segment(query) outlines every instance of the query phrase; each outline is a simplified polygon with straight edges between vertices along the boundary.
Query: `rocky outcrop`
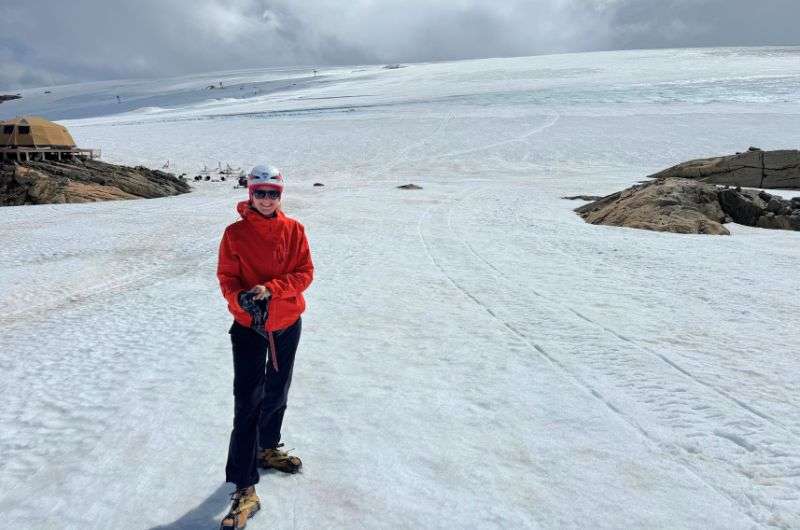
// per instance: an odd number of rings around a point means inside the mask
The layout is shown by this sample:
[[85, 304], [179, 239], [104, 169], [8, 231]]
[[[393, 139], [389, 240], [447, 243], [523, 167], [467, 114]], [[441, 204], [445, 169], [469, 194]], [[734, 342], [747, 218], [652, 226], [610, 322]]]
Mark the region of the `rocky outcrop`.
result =
[[591, 224], [602, 224], [667, 232], [705, 234], [728, 235], [729, 231], [722, 225], [726, 217], [719, 202], [716, 187], [687, 179], [667, 179], [643, 183], [579, 207], [575, 211]]
[[728, 235], [729, 231], [722, 224], [732, 222], [757, 227], [777, 229], [800, 230], [800, 196], [787, 200], [764, 191], [715, 186], [690, 179], [668, 178], [645, 182], [579, 207], [575, 211], [589, 223], [619, 226], [669, 232]]
[[577, 195], [575, 196], [565, 196], [561, 199], [572, 200], [595, 201], [602, 198], [601, 196], [587, 195]]
[[190, 192], [188, 184], [171, 174], [142, 167], [117, 166], [96, 160], [84, 160], [76, 159], [62, 162], [49, 161], [17, 163], [11, 162], [0, 163], [0, 206], [36, 204], [95, 202], [95, 201], [161, 197]]
[[682, 163], [647, 177], [656, 179], [671, 178], [687, 178], [713, 184], [758, 188], [779, 189], [800, 189], [800, 150], [786, 150], [764, 151], [752, 147], [747, 152], [720, 157], [694, 160]]
[[745, 225], [776, 229], [800, 230], [800, 197], [787, 200], [763, 191], [735, 189], [728, 188], [719, 190], [719, 200], [725, 212], [734, 222]]

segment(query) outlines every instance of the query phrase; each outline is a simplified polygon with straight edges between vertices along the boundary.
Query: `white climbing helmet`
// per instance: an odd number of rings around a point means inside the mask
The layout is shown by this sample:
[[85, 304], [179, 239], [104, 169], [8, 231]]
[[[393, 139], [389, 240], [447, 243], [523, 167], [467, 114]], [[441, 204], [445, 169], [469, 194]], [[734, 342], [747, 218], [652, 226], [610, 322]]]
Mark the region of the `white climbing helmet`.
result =
[[247, 176], [247, 185], [249, 190], [257, 188], [271, 188], [282, 192], [284, 187], [284, 182], [283, 177], [279, 169], [273, 166], [265, 165], [258, 165], [253, 167]]

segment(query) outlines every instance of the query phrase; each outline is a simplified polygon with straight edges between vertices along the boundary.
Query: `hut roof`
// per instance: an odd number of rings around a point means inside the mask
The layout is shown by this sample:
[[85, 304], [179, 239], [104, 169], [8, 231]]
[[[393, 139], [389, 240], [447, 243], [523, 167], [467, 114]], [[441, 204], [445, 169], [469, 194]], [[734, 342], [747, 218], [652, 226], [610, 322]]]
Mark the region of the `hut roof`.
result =
[[5, 147], [76, 147], [74, 140], [66, 128], [43, 118], [35, 116], [24, 116], [8, 120], [0, 121], [0, 146]]

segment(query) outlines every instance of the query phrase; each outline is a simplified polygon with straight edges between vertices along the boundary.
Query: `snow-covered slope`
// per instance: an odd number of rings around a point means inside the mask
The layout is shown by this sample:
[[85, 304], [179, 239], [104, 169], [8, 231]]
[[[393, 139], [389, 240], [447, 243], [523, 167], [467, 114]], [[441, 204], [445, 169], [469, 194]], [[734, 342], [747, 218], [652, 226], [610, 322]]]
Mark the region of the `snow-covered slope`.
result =
[[[799, 234], [734, 226], [730, 237], [689, 236], [585, 225], [562, 195], [615, 192], [651, 172], [690, 158], [728, 153], [749, 147], [796, 148], [800, 139], [800, 49], [711, 49], [622, 52], [411, 65], [398, 70], [364, 67], [308, 72], [248, 72], [248, 80], [281, 83], [282, 89], [229, 100], [202, 101], [179, 92], [188, 79], [143, 82], [139, 91], [161, 101], [122, 113], [95, 103], [107, 89], [94, 84], [72, 86], [80, 118], [65, 122], [80, 145], [101, 148], [108, 161], [171, 167], [191, 175], [204, 165], [274, 163], [287, 176], [286, 211], [306, 225], [317, 270], [311, 289], [284, 432], [285, 442], [304, 458], [303, 475], [263, 474], [259, 490], [265, 507], [247, 528], [626, 528], [699, 529], [800, 528], [800, 301], [798, 293]], [[233, 402], [229, 318], [215, 280], [216, 244], [243, 194], [228, 182], [200, 182], [190, 195], [143, 201], [3, 208], [0, 212], [0, 404], [0, 527], [216, 529], [232, 486], [222, 484]], [[58, 106], [25, 98], [24, 112], [58, 112]], [[201, 76], [234, 86], [237, 73]], [[424, 188], [413, 192], [395, 188], [410, 181]], [[0, 107], [4, 117], [21, 109], [11, 104]]]

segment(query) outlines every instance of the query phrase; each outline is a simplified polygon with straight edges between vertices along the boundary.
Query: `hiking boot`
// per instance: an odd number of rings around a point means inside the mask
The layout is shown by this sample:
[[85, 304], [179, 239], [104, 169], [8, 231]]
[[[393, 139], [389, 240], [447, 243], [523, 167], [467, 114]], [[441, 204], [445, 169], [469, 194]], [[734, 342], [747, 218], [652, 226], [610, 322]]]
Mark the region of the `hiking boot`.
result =
[[232, 504], [229, 512], [223, 519], [221, 523], [220, 530], [237, 530], [245, 528], [248, 520], [260, 510], [260, 499], [256, 494], [254, 485], [249, 487], [237, 489], [231, 494]]
[[257, 455], [258, 466], [265, 469], [275, 469], [287, 473], [297, 473], [300, 469], [302, 465], [300, 458], [288, 454], [288, 451], [284, 451], [280, 449], [285, 444], [281, 443], [277, 447], [260, 450]]

